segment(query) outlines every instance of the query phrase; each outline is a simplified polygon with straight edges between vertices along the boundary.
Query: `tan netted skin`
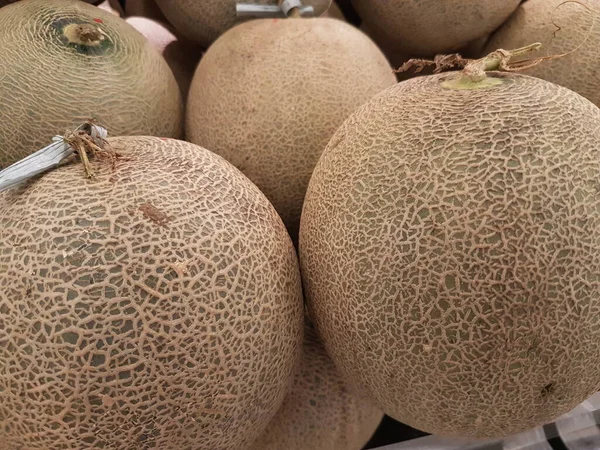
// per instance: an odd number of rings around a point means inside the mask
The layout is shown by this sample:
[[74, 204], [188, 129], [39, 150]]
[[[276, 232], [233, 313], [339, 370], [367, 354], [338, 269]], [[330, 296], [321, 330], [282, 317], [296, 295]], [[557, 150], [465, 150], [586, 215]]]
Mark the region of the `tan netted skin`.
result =
[[244, 172], [267, 196], [280, 214], [292, 237], [296, 238], [304, 194], [313, 168], [332, 135], [347, 116], [373, 96], [396, 82], [393, 72], [384, 55], [366, 35], [347, 23], [334, 19], [322, 18], [307, 19], [256, 20], [242, 24], [229, 31], [212, 45], [204, 55], [193, 78], [188, 99], [186, 121], [186, 138], [223, 156]]
[[359, 450], [368, 442], [384, 415], [371, 401], [352, 391], [345, 383], [321, 344], [312, 325], [306, 323], [303, 352], [300, 369], [294, 379], [294, 383], [282, 406], [263, 434], [252, 446], [251, 450]]
[[[0, 0], [0, 7], [19, 1], [20, 0]], [[88, 3], [95, 4], [100, 3], [100, 1], [98, 0], [81, 0]]]
[[381, 32], [381, 43], [393, 47], [395, 52], [424, 56], [433, 56], [437, 54], [456, 50], [474, 40], [488, 35], [503, 23], [518, 6], [521, 0], [388, 0], [384, 1], [362, 0], [352, 0], [353, 5], [366, 25]]
[[[102, 9], [77, 0], [27, 0], [0, 9], [0, 96], [2, 103], [0, 110], [0, 169], [49, 144], [53, 136], [93, 118], [110, 130], [112, 135], [150, 135], [168, 137], [181, 137], [183, 107], [179, 88], [171, 71], [165, 61], [140, 33], [121, 19]], [[101, 43], [85, 46], [69, 42], [63, 31], [68, 25], [82, 24], [105, 36]]]
[[515, 13], [493, 36], [487, 45], [486, 53], [501, 48], [516, 48], [536, 42], [543, 43], [543, 48], [527, 57], [562, 54], [577, 50], [571, 54], [545, 63], [529, 69], [524, 73], [541, 78], [571, 89], [600, 106], [600, 72], [597, 67], [598, 51], [600, 44], [600, 1], [578, 0], [580, 4], [573, 2], [567, 3], [563, 0], [528, 0], [519, 7]]
[[473, 437], [498, 437], [516, 433], [550, 421], [576, 406], [597, 390], [600, 382], [600, 199], [598, 188], [600, 165], [600, 110], [583, 97], [540, 79], [519, 75], [492, 73], [487, 77], [501, 84], [482, 89], [445, 89], [440, 83], [457, 75], [443, 74], [411, 79], [392, 87], [353, 114], [335, 134], [316, 167], [306, 195], [300, 233], [300, 259], [308, 303], [324, 345], [338, 368], [391, 416], [418, 429], [439, 435]]
[[[256, 20], [256, 18], [248, 18], [238, 17], [236, 11], [236, 3], [252, 3], [266, 5], [273, 5], [278, 4], [278, 0], [254, 0], [250, 1], [232, 0], [155, 0], [166, 18], [185, 36], [206, 48], [221, 35], [234, 26], [245, 20]], [[313, 18], [322, 15], [329, 7], [332, 0], [303, 0], [302, 4], [306, 6], [313, 6], [314, 10]]]
[[239, 450], [252, 444], [278, 410], [291, 383], [302, 350], [303, 308], [297, 259], [289, 236], [272, 206], [254, 185], [222, 158], [186, 142], [147, 137], [110, 138], [113, 149], [122, 155], [114, 171], [106, 161], [93, 160], [95, 179], [87, 182], [80, 163], [63, 167], [26, 186], [0, 196], [0, 368], [0, 450], [80, 450], [84, 449]]

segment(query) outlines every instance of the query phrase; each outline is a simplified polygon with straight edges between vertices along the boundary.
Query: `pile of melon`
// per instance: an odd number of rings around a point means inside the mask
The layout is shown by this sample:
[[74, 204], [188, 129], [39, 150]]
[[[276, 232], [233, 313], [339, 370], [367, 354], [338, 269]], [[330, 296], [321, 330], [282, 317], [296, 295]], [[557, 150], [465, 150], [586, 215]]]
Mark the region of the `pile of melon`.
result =
[[440, 438], [501, 439], [554, 421], [600, 390], [600, 108], [599, 86], [600, 4], [597, 0], [375, 1], [349, 0], [124, 0], [0, 0], [0, 450], [158, 449], [163, 450], [358, 450], [370, 448], [383, 415]]

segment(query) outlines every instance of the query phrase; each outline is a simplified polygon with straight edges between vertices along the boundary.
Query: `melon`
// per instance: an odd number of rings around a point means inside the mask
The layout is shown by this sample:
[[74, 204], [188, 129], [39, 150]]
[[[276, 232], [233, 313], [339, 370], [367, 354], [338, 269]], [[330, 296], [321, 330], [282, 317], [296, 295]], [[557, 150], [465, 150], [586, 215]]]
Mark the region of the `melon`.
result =
[[149, 135], [167, 137], [181, 137], [183, 121], [183, 106], [179, 87], [167, 63], [143, 36], [123, 20], [107, 11], [77, 0], [24, 0], [0, 9], [0, 96], [2, 103], [0, 110], [0, 169], [49, 144], [53, 135], [60, 134], [86, 120], [93, 119], [109, 129], [113, 135]]
[[153, 137], [115, 137], [108, 140], [117, 159], [114, 165], [107, 159], [93, 158], [91, 164], [95, 177], [88, 181], [79, 162], [68, 164], [0, 195], [0, 312], [2, 316], [0, 370], [0, 441], [5, 449], [93, 449], [236, 450], [250, 446], [278, 411], [290, 386], [301, 354], [303, 329], [303, 304], [297, 258], [293, 246], [279, 217], [264, 195], [242, 174], [219, 156], [184, 141]]
[[584, 401], [600, 387], [600, 214], [600, 109], [580, 95], [547, 81], [521, 74], [494, 72], [466, 76], [470, 70], [412, 78], [385, 90], [351, 115], [335, 133], [316, 166], [307, 190], [301, 223], [299, 249], [307, 303], [324, 346], [341, 373], [390, 416], [417, 429], [442, 436], [496, 438], [514, 434], [547, 423]]
[[186, 118], [186, 138], [224, 157], [246, 174], [266, 195], [280, 214], [292, 237], [296, 237], [305, 190], [316, 161], [334, 132], [348, 115], [373, 96], [396, 82], [393, 72], [380, 50], [365, 34], [343, 21], [327, 18], [259, 19], [243, 23], [228, 31], [207, 50], [195, 73], [188, 98]]
[[568, 88], [587, 98], [600, 107], [600, 73], [596, 68], [598, 60], [598, 49], [600, 45], [600, 24], [597, 19], [600, 12], [600, 2], [588, 0], [567, 3], [563, 0], [528, 0], [521, 5], [514, 14], [493, 36], [486, 48], [487, 52], [500, 48], [514, 48], [534, 42], [541, 42], [544, 47], [530, 57], [562, 54], [574, 51], [573, 53], [557, 59], [546, 61], [524, 73], [544, 79]]
[[183, 38], [175, 36], [168, 26], [164, 24], [146, 17], [141, 17], [135, 16], [124, 19], [137, 30], [144, 35], [153, 46], [166, 60], [174, 75], [181, 90], [184, 101], [185, 101], [197, 65], [203, 53], [202, 49], [198, 46]]
[[502, 24], [519, 5], [520, 0], [430, 0], [426, 1], [416, 0], [390, 0], [386, 1], [352, 0], [353, 5], [363, 21], [370, 28], [380, 30], [383, 41], [389, 43], [396, 52], [406, 53], [412, 56], [433, 56], [439, 53], [452, 52], [466, 45], [470, 42], [488, 35]]
[[379, 424], [383, 416], [382, 412], [367, 399], [352, 391], [341, 377], [320, 342], [313, 326], [307, 321], [305, 328], [303, 351], [300, 369], [295, 376], [293, 384], [280, 409], [261, 437], [252, 445], [251, 450], [359, 450], [367, 443]]
[[[215, 40], [226, 31], [242, 21], [249, 19], [236, 16], [236, 3], [252, 3], [268, 5], [278, 4], [278, 0], [256, 0], [248, 1], [226, 0], [155, 0], [169, 22], [174, 25], [179, 32], [191, 40], [206, 48]], [[306, 6], [313, 6], [314, 10], [313, 16], [321, 16], [329, 7], [332, 0], [303, 0], [302, 4]]]

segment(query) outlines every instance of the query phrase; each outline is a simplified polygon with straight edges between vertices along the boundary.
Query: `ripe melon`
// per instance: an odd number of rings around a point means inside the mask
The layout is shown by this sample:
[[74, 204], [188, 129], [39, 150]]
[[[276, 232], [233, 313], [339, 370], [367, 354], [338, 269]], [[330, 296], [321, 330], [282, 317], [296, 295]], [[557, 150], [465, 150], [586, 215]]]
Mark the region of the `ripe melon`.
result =
[[190, 90], [187, 107], [186, 124], [186, 138], [225, 157], [249, 177], [267, 196], [280, 214], [292, 237], [296, 238], [304, 193], [316, 161], [334, 132], [347, 116], [374, 95], [396, 82], [393, 72], [382, 53], [368, 37], [353, 26], [339, 20], [326, 18], [251, 20], [230, 30], [207, 50], [196, 71]]
[[324, 345], [337, 367], [388, 415], [415, 428], [438, 435], [486, 438], [510, 435], [553, 420], [590, 396], [600, 385], [600, 188], [600, 109], [576, 93], [546, 81], [523, 75], [491, 72], [479, 83], [462, 78], [460, 73], [432, 75], [410, 79], [384, 91], [354, 113], [334, 135], [315, 168], [306, 195], [301, 224], [299, 249], [307, 302]]
[[[564, 57], [545, 62], [524, 73], [541, 78], [571, 89], [600, 106], [600, 73], [597, 69], [598, 59], [598, 49], [600, 45], [600, 25], [598, 16], [600, 12], [600, 1], [578, 0], [580, 4], [574, 2], [566, 3], [562, 0], [528, 0], [521, 5], [514, 14], [493, 36], [487, 46], [486, 52], [500, 48], [515, 48], [534, 42], [543, 43], [543, 48], [529, 57], [567, 53], [577, 49], [574, 53]], [[557, 32], [557, 25], [561, 28]]]
[[86, 180], [81, 164], [68, 164], [0, 197], [0, 311], [1, 315], [0, 389], [0, 447], [10, 449], [87, 449], [236, 450], [250, 446], [278, 410], [290, 386], [301, 354], [303, 307], [299, 273], [294, 248], [278, 215], [263, 194], [236, 169], [214, 153], [182, 141], [145, 137], [110, 138], [112, 149], [121, 155], [115, 166], [97, 158], [91, 162], [96, 179]]
[[153, 135], [167, 137], [181, 136], [183, 106], [178, 85], [166, 62], [141, 34], [123, 20], [104, 10], [77, 0], [24, 0], [0, 9], [0, 96], [2, 103], [0, 110], [0, 169], [49, 144], [52, 137], [92, 117], [109, 129], [113, 135]]
[[184, 101], [187, 97], [188, 91], [198, 63], [203, 53], [202, 49], [198, 46], [180, 37], [175, 36], [168, 26], [164, 24], [146, 17], [133, 16], [125, 19], [132, 26], [146, 37], [153, 46], [166, 60], [174, 75], [181, 90]]
[[359, 450], [367, 443], [379, 424], [383, 416], [382, 412], [368, 400], [350, 390], [342, 378], [320, 342], [313, 326], [307, 322], [305, 329], [303, 351], [300, 370], [296, 373], [292, 387], [275, 417], [261, 437], [252, 445], [251, 450]]
[[488, 35], [503, 23], [518, 6], [520, 0], [407, 0], [374, 1], [370, 0], [352, 0], [353, 5], [365, 24], [371, 28], [381, 31], [383, 40], [393, 46], [396, 52], [405, 53], [415, 56], [427, 56], [454, 51], [474, 40]]
[[[249, 1], [225, 0], [155, 0], [169, 22], [173, 24], [180, 33], [206, 48], [223, 33], [237, 24], [248, 19], [257, 20], [253, 18], [241, 18], [236, 15], [236, 3], [251, 3], [271, 5], [278, 4], [278, 0], [257, 0]], [[303, 5], [314, 7], [314, 16], [321, 16], [329, 7], [332, 0], [303, 0]]]

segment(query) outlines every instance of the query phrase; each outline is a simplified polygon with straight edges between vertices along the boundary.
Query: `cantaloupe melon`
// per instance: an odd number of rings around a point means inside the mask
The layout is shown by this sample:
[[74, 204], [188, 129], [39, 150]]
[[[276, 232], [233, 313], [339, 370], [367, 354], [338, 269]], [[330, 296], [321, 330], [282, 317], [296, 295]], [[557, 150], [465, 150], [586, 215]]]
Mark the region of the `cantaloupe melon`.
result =
[[[155, 0], [169, 22], [173, 24], [180, 33], [206, 48], [215, 40], [226, 31], [242, 21], [255, 18], [242, 18], [237, 16], [236, 9], [236, 3], [252, 3], [270, 5], [278, 4], [278, 0], [256, 0], [245, 2], [241, 2], [237, 0]], [[313, 6], [314, 10], [313, 16], [321, 16], [329, 7], [332, 0], [303, 0], [303, 6]]]
[[204, 51], [198, 46], [180, 37], [175, 36], [168, 26], [164, 24], [146, 17], [132, 16], [124, 20], [145, 36], [158, 52], [164, 57], [172, 71], [177, 81], [182, 92], [183, 100], [187, 99], [187, 94], [198, 63]]
[[183, 107], [178, 85], [166, 62], [141, 34], [123, 20], [104, 10], [77, 0], [24, 0], [0, 9], [0, 96], [2, 103], [0, 110], [0, 169], [50, 143], [52, 136], [60, 134], [86, 120], [95, 119], [110, 130], [113, 135], [153, 135], [167, 137], [179, 137], [182, 131]]
[[334, 135], [315, 168], [306, 195], [300, 231], [300, 259], [308, 305], [325, 346], [337, 367], [388, 415], [415, 428], [439, 435], [488, 438], [513, 434], [553, 420], [590, 396], [600, 386], [600, 190], [600, 110], [585, 98], [549, 82], [524, 75], [493, 72], [477, 83], [457, 73], [412, 78], [384, 91], [354, 113]]
[[296, 237], [304, 194], [314, 165], [333, 133], [348, 115], [374, 95], [396, 82], [393, 72], [382, 53], [370, 39], [354, 27], [340, 20], [325, 18], [258, 19], [241, 24], [230, 30], [213, 44], [203, 56], [193, 79], [187, 105], [186, 138], [223, 156], [244, 172], [268, 197], [283, 219], [292, 237]]
[[294, 379], [293, 385], [282, 406], [263, 434], [252, 446], [250, 450], [360, 450], [367, 443], [379, 424], [383, 416], [382, 412], [368, 400], [352, 391], [341, 377], [319, 340], [313, 326], [307, 322], [305, 328], [303, 351], [300, 368]]
[[491, 51], [497, 48], [515, 48], [534, 42], [541, 42], [544, 47], [530, 57], [549, 55], [553, 55], [576, 51], [568, 55], [531, 68], [526, 73], [552, 82], [571, 89], [600, 106], [600, 73], [597, 69], [599, 59], [598, 52], [600, 45], [600, 3], [596, 0], [580, 0], [567, 3], [563, 0], [528, 0], [521, 5], [514, 14], [494, 35], [487, 46], [486, 51]]
[[236, 169], [215, 154], [182, 141], [149, 137], [109, 138], [112, 150], [120, 155], [114, 168], [109, 160], [92, 158], [93, 180], [86, 179], [81, 164], [69, 164], [0, 195], [0, 343], [0, 387], [0, 448], [33, 450], [86, 449], [236, 450], [250, 446], [274, 416], [288, 391], [301, 354], [303, 307], [298, 266], [294, 248], [279, 217], [261, 192]]
[[389, 43], [396, 52], [406, 53], [412, 56], [427, 56], [454, 51], [477, 39], [488, 35], [502, 24], [519, 5], [520, 0], [390, 0], [384, 1], [352, 0], [353, 5], [365, 24], [371, 28], [381, 31], [383, 41]]

